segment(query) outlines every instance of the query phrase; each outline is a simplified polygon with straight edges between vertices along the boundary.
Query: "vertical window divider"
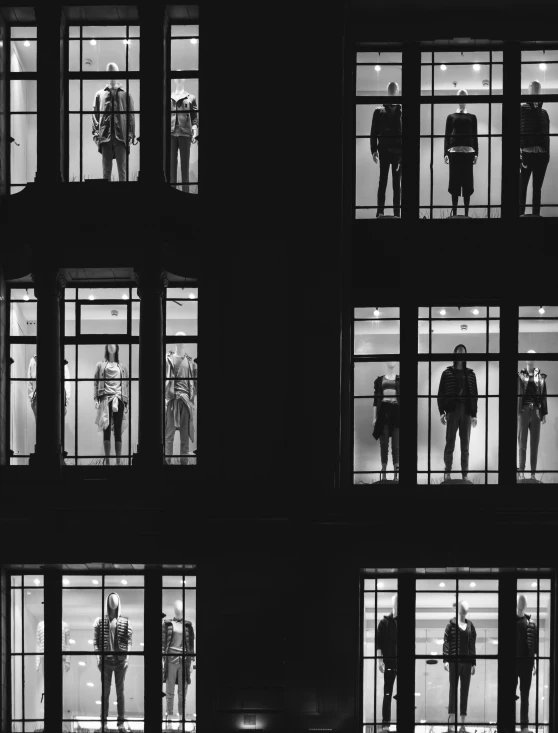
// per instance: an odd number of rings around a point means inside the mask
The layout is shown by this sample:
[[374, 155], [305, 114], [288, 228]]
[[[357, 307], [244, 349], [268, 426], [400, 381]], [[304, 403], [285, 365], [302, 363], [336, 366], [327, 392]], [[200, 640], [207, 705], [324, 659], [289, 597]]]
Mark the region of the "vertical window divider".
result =
[[[79, 161], [80, 171], [80, 183], [84, 182], [83, 167], [83, 26], [80, 24], [79, 44], [80, 64], [79, 68], [80, 72], [79, 88], [80, 92], [79, 103], [79, 131], [80, 137], [79, 141], [80, 155]], [[76, 322], [76, 335], [77, 333], [77, 320]]]
[[[490, 306], [486, 306], [486, 341], [485, 346], [486, 350], [485, 375], [485, 394], [484, 398], [485, 404], [485, 439], [484, 443], [485, 451], [484, 469], [485, 481], [486, 486], [488, 483], [488, 430], [489, 414], [488, 410], [489, 406], [489, 400], [488, 395], [490, 394], [489, 385], [490, 354], [489, 350]], [[489, 202], [490, 200], [490, 193], [489, 195]]]
[[434, 103], [433, 99], [434, 91], [434, 77], [435, 73], [434, 60], [434, 51], [432, 51], [431, 56], [431, 100], [430, 104], [431, 110], [431, 132], [430, 141], [431, 145], [430, 168], [430, 219], [433, 220], [433, 175], [434, 153]]
[[491, 152], [492, 130], [492, 107], [493, 89], [492, 85], [493, 73], [492, 75], [493, 67], [493, 55], [492, 48], [490, 48], [489, 55], [489, 87], [490, 101], [488, 105], [488, 211], [487, 211], [489, 220], [491, 217], [491, 167], [492, 161]]

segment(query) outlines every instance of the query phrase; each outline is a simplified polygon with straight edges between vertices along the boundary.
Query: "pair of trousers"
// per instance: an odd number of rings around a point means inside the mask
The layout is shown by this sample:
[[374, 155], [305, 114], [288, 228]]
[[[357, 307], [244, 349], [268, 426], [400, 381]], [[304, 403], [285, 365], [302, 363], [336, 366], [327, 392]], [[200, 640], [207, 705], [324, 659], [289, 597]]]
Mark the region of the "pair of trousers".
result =
[[391, 167], [393, 191], [393, 207], [395, 216], [400, 216], [401, 167], [401, 151], [396, 151], [384, 150], [379, 153], [380, 176], [379, 179], [377, 199], [378, 213], [384, 213], [385, 200], [388, 177]]
[[524, 405], [518, 415], [518, 425], [519, 471], [524, 472], [526, 463], [526, 452], [528, 435], [530, 432], [530, 460], [532, 473], [536, 472], [539, 442], [540, 439], [541, 419], [539, 410], [533, 403]]
[[117, 698], [117, 725], [123, 725], [125, 718], [124, 682], [126, 674], [125, 660], [115, 660], [105, 659], [103, 669], [103, 684], [102, 717], [103, 723], [107, 720], [109, 707], [109, 699], [111, 688], [112, 676], [114, 672], [115, 685]]
[[529, 722], [529, 697], [532, 680], [533, 670], [533, 660], [530, 659], [518, 660], [516, 664], [516, 676], [517, 674], [516, 689], [519, 682], [520, 694], [520, 719], [521, 727], [527, 727]]
[[453, 196], [471, 196], [474, 191], [473, 163], [475, 155], [475, 152], [448, 152], [449, 164], [449, 181], [448, 192]]
[[450, 684], [448, 714], [450, 715], [455, 714], [457, 689], [458, 682], [460, 681], [460, 716], [467, 716], [467, 711], [468, 697], [470, 685], [472, 664], [469, 662], [449, 662], [449, 672]]
[[386, 465], [388, 461], [389, 445], [389, 440], [391, 435], [392, 458], [394, 466], [399, 466], [399, 427], [392, 427], [390, 432], [390, 426], [385, 423], [380, 438], [381, 463]]
[[531, 153], [523, 152], [520, 168], [520, 216], [525, 213], [527, 190], [531, 175], [533, 176], [532, 201], [532, 213], [536, 215], [540, 215], [541, 193], [546, 171], [549, 161], [549, 153]]
[[463, 473], [467, 473], [469, 464], [469, 448], [472, 417], [468, 414], [466, 402], [457, 401], [455, 411], [447, 413], [446, 436], [446, 444], [444, 452], [445, 471], [451, 471], [455, 446], [457, 432], [459, 432], [461, 451], [461, 468]]
[[391, 720], [391, 704], [394, 685], [397, 674], [397, 669], [388, 669], [386, 666], [384, 673], [384, 693], [382, 705], [382, 724], [385, 726], [390, 724]]
[[[177, 429], [175, 425], [175, 411], [178, 407], [176, 398], [167, 404], [165, 420], [165, 454], [168, 458], [173, 455], [173, 446], [175, 434]], [[179, 433], [180, 431], [180, 451], [181, 457], [179, 462], [183, 465], [188, 465], [189, 439], [190, 417], [189, 411], [184, 404], [181, 411]]]
[[166, 691], [166, 709], [168, 716], [173, 714], [175, 691], [175, 685], [178, 685], [178, 716], [185, 715], [185, 700], [188, 688], [188, 683], [184, 671], [184, 667], [187, 661], [179, 659], [175, 662], [169, 659], [167, 666], [167, 675], [165, 693]]
[[113, 158], [116, 158], [119, 181], [121, 182], [126, 181], [126, 160], [127, 152], [125, 144], [118, 140], [111, 140], [100, 145], [102, 157], [102, 161], [103, 179], [111, 181]]
[[189, 192], [189, 165], [190, 157], [191, 137], [187, 136], [181, 136], [171, 135], [171, 185], [177, 185], [178, 154], [180, 151], [182, 192]]
[[104, 440], [110, 442], [111, 438], [111, 422], [114, 421], [114, 434], [115, 442], [122, 442], [122, 424], [124, 412], [124, 404], [122, 400], [118, 398], [118, 411], [114, 412], [112, 408], [112, 403], [109, 407], [109, 424], [103, 431]]

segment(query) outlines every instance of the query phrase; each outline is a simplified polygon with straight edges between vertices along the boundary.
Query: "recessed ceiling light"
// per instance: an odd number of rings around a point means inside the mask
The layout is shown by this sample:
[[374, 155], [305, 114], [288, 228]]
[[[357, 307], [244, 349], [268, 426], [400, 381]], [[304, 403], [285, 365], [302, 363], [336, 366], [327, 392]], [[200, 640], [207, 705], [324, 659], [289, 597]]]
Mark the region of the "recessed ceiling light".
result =
[[30, 298], [28, 293], [28, 289], [26, 289], [26, 291], [23, 297], [24, 302], [25, 301], [29, 301]]
[[544, 315], [545, 311], [544, 307], [542, 306], [541, 306], [538, 311], [540, 315]]
[[541, 71], [545, 71], [547, 68], [547, 67], [546, 63], [541, 63], [539, 64], [539, 68]]
[[419, 692], [415, 692], [414, 694], [416, 697], [421, 696], [421, 693]]
[[90, 41], [90, 45], [94, 46], [98, 43], [97, 42], [95, 39], [91, 39]]
[[95, 701], [96, 706], [97, 705], [101, 705], [101, 701], [100, 700], [96, 700], [98, 701]]
[[34, 580], [34, 584], [37, 586], [40, 585], [40, 580], [39, 578], [35, 578]]
[[378, 582], [377, 586], [379, 589], [383, 589], [384, 587], [384, 583], [380, 581], [381, 582]]
[[123, 293], [121, 297], [125, 300], [129, 298], [129, 297], [128, 293]]
[[86, 663], [84, 661], [80, 661], [78, 662], [79, 666], [86, 666]]
[[93, 645], [93, 641], [92, 639], [88, 639], [87, 642], [89, 645]]
[[444, 582], [440, 582], [439, 585], [439, 587], [443, 588], [446, 587]]
[[373, 313], [374, 316], [378, 317], [380, 314], [380, 312], [378, 308], [376, 308]]
[[476, 583], [475, 582], [471, 582], [470, 585], [471, 589], [472, 588], [476, 587]]
[[198, 43], [198, 39], [196, 38], [192, 38], [191, 40], [190, 38], [190, 43], [194, 45], [196, 45]]
[[189, 299], [195, 299], [195, 295], [194, 293], [190, 293], [189, 295]]
[[94, 687], [94, 683], [92, 682], [87, 682], [87, 686], [90, 687]]
[[121, 582], [122, 585], [127, 585], [128, 583], [129, 582], [125, 579], [122, 579]]
[[537, 587], [537, 583], [536, 581], [531, 583], [531, 587], [535, 588]]
[[30, 47], [30, 41], [26, 40], [25, 42], [24, 40], [24, 46], [26, 47]]
[[444, 316], [446, 315], [446, 311], [445, 309], [441, 309], [440, 311], [440, 315]]
[[376, 65], [375, 68], [376, 71], [380, 71], [381, 70], [381, 66], [380, 65]]
[[474, 315], [479, 315], [479, 310], [476, 308], [472, 309], [473, 316]]
[[447, 70], [447, 66], [445, 64], [441, 64], [440, 69], [443, 71]]
[[76, 644], [76, 640], [72, 639], [70, 639], [69, 642], [71, 644]]
[[95, 299], [95, 296], [91, 293], [88, 297], [89, 300], [92, 301]]
[[98, 585], [99, 583], [100, 582], [96, 579], [93, 579], [92, 582], [94, 585]]
[[63, 582], [62, 580], [64, 586], [68, 586], [70, 583], [70, 582], [68, 578], [63, 578]]
[[480, 71], [480, 64], [476, 63], [477, 64], [473, 64], [473, 70], [476, 71]]
[[128, 39], [124, 39], [123, 42], [123, 44], [127, 45], [131, 45], [131, 41]]

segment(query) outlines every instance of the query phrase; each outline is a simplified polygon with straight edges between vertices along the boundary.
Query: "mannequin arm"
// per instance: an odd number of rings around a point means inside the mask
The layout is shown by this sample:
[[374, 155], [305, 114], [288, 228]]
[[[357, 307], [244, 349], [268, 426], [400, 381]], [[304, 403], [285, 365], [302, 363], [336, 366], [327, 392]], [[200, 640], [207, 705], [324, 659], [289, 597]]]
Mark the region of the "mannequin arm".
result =
[[71, 397], [71, 382], [69, 381], [70, 377], [68, 365], [66, 364], [64, 367], [64, 378], [65, 402], [66, 406], [69, 402]]
[[195, 96], [192, 96], [192, 100], [190, 114], [192, 128], [196, 127], [197, 132], [198, 122], [198, 111], [197, 102]]
[[473, 147], [475, 154], [475, 156], [478, 156], [478, 126], [477, 119], [476, 115], [473, 115]]
[[370, 139], [370, 148], [373, 155], [377, 153], [378, 149], [378, 117], [379, 111], [375, 110], [373, 114], [371, 126]]
[[127, 132], [128, 136], [128, 143], [133, 142], [135, 138], [135, 124], [134, 103], [131, 94], [128, 94], [128, 111], [127, 120], [128, 128]]
[[92, 133], [94, 141], [97, 142], [99, 134], [100, 122], [100, 110], [99, 93], [96, 93], [94, 101], [92, 119]]
[[445, 136], [444, 141], [444, 157], [448, 156], [449, 149], [450, 145], [451, 125], [451, 118], [449, 115], [446, 120]]
[[35, 389], [35, 381], [32, 377], [32, 364], [35, 362], [33, 357], [30, 361], [28, 369], [28, 396], [29, 400], [32, 400]]

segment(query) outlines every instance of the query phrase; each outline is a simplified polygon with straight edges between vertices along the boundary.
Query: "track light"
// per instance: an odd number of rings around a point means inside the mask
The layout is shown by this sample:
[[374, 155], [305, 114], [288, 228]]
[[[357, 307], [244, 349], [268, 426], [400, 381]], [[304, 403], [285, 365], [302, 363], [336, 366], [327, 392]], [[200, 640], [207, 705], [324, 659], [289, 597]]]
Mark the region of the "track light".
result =
[[127, 300], [129, 297], [128, 293], [123, 293], [121, 297], [122, 297], [123, 300]]
[[94, 46], [98, 43], [97, 42], [95, 39], [91, 39], [90, 41], [90, 45]]
[[192, 38], [191, 40], [190, 38], [190, 43], [194, 45], [196, 45], [198, 43], [198, 39], [196, 38]]
[[538, 311], [540, 315], [544, 315], [545, 314], [545, 310], [543, 306], [541, 304], [541, 306]]
[[540, 63], [539, 65], [539, 69], [542, 71], [546, 71], [547, 67], [546, 63]]
[[89, 300], [92, 301], [96, 298], [95, 297], [91, 291], [88, 297]]
[[476, 71], [480, 71], [481, 66], [479, 65], [481, 64], [475, 63], [477, 64], [473, 64], [473, 70]]
[[26, 40], [25, 42], [24, 40], [24, 46], [26, 47], [30, 47], [30, 41]]
[[376, 307], [373, 313], [374, 316], [377, 317], [380, 315], [380, 312], [378, 308]]
[[440, 311], [440, 315], [444, 316], [446, 315], [446, 311], [445, 309], [441, 309]]
[[447, 66], [445, 64], [441, 64], [440, 69], [443, 71], [447, 70]]
[[24, 297], [23, 295], [23, 300], [25, 301], [29, 301], [30, 298], [28, 293], [28, 289], [27, 288]]
[[476, 308], [472, 309], [473, 316], [474, 315], [479, 315], [479, 310]]
[[379, 72], [381, 70], [381, 66], [380, 65], [376, 65], [375, 68], [375, 70]]

